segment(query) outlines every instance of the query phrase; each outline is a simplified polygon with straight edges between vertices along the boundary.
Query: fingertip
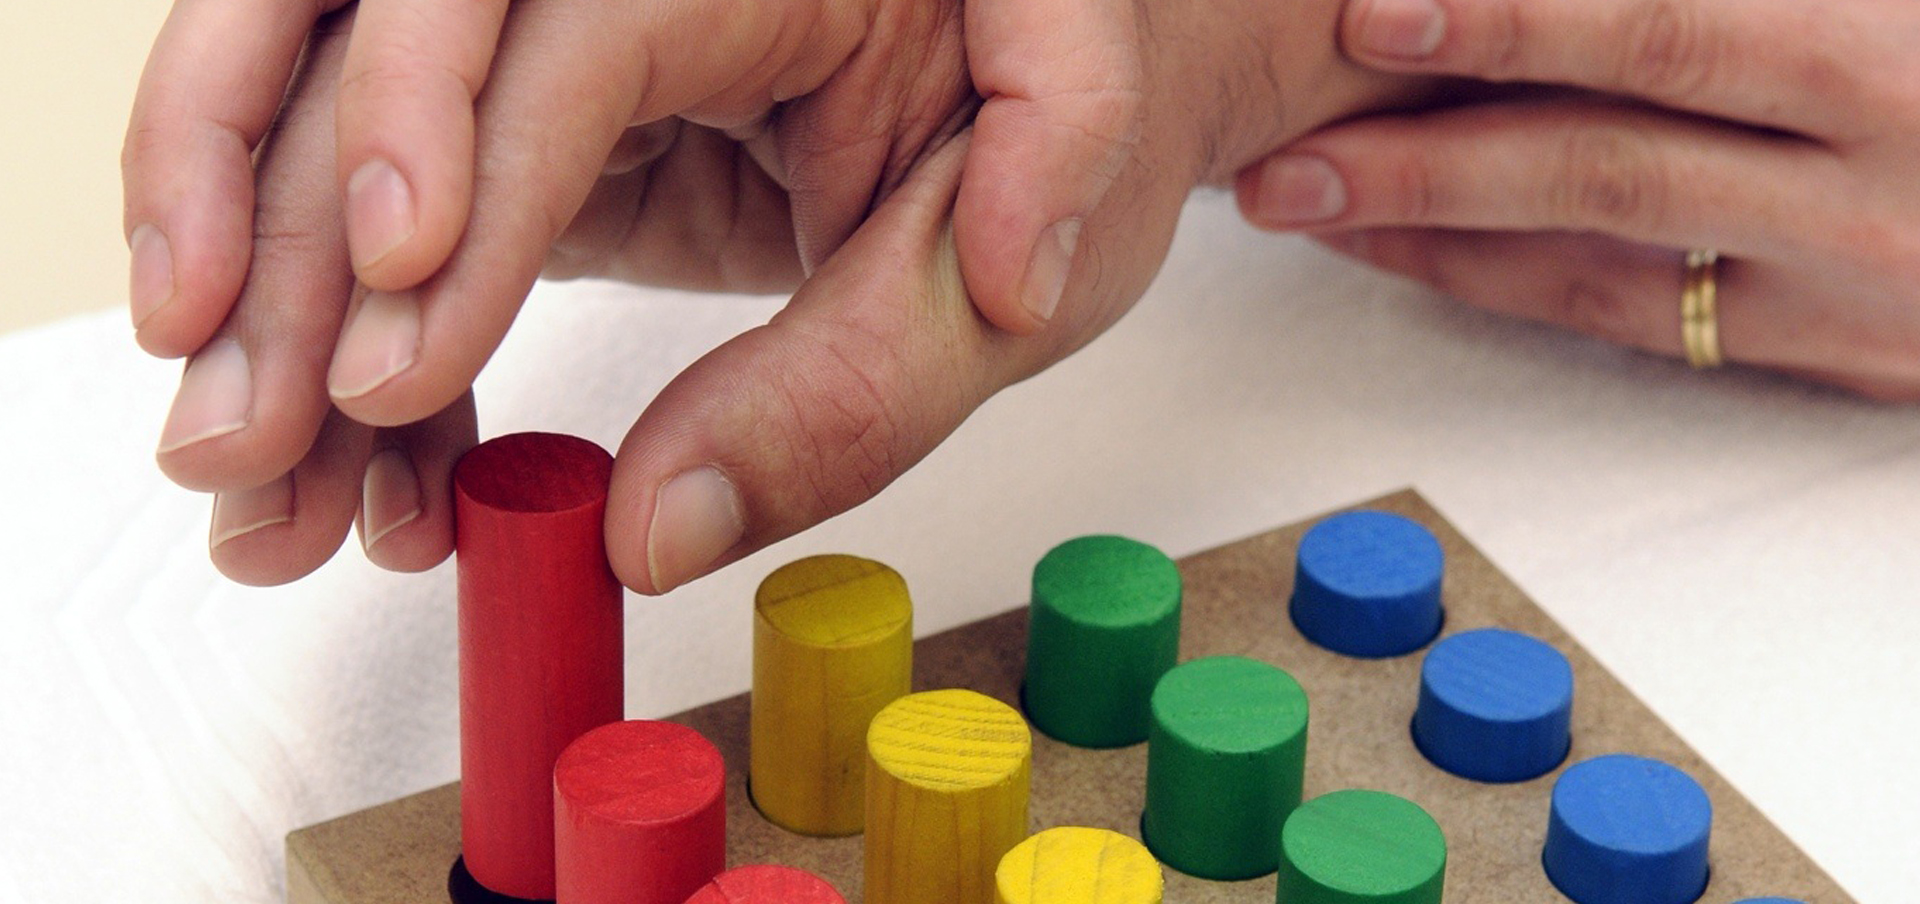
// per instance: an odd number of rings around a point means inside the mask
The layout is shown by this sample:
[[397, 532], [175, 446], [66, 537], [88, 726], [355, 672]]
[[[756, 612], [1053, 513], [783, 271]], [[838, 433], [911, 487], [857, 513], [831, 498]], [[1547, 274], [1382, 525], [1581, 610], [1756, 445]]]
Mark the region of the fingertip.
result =
[[[377, 152], [352, 165], [342, 183], [346, 237], [351, 264], [358, 280], [374, 291], [397, 292], [417, 287], [445, 266], [464, 233], [470, 210], [472, 186], [472, 122], [469, 108], [448, 114], [461, 119], [414, 135], [385, 136], [385, 143], [408, 146], [411, 154]], [[422, 117], [412, 115], [381, 118], [379, 122], [411, 122]]]
[[188, 171], [204, 174], [179, 180], [192, 187], [176, 198], [142, 200], [141, 217], [128, 234], [129, 264], [129, 310], [136, 343], [151, 356], [170, 359], [191, 355], [207, 343], [231, 312], [242, 290], [253, 255], [252, 236], [253, 174], [240, 154], [237, 162], [226, 149], [178, 165]]
[[363, 548], [371, 560], [391, 570], [412, 571], [423, 556], [417, 554], [414, 532], [405, 530], [418, 522], [424, 514], [421, 483], [410, 458], [402, 449], [390, 447], [375, 453], [369, 461], [363, 479], [359, 527]]
[[1018, 336], [1030, 336], [1043, 331], [1056, 314], [1067, 288], [1085, 219], [1070, 215], [1049, 223], [1038, 220], [1039, 210], [1003, 198], [1016, 192], [998, 191], [963, 180], [953, 217], [952, 232], [962, 282], [976, 312], [996, 329]]
[[317, 14], [256, 3], [176, 3], [157, 37], [140, 79], [121, 150], [121, 170], [130, 252], [130, 314], [139, 346], [158, 357], [181, 358], [204, 344], [225, 318], [247, 273], [251, 252], [254, 172], [251, 157], [286, 95], [290, 76]]
[[453, 553], [455, 537], [451, 492], [452, 472], [459, 458], [476, 444], [474, 408], [471, 393], [426, 421], [381, 431], [376, 451], [368, 461], [362, 481], [359, 516], [356, 520], [365, 554], [375, 565], [391, 571], [416, 572], [432, 569]]
[[[394, 147], [342, 158], [344, 177], [341, 188], [349, 259], [358, 280], [373, 291], [398, 292], [417, 287], [445, 266], [463, 236], [471, 210], [473, 154], [471, 109], [463, 105], [459, 110], [440, 111], [430, 117], [413, 112], [374, 119], [382, 128], [397, 129], [392, 123], [408, 123], [414, 134], [380, 135], [378, 143]], [[421, 119], [445, 120], [429, 129], [417, 125]]]
[[[656, 595], [662, 591], [655, 588], [647, 558], [647, 530], [653, 509], [653, 498], [659, 487], [643, 482], [636, 473], [638, 453], [629, 453], [626, 444], [616, 454], [616, 463], [609, 491], [604, 529], [609, 565], [623, 586], [641, 595]], [[629, 435], [628, 446], [634, 437]]]
[[390, 162], [382, 158], [375, 158], [358, 166], [348, 178], [345, 191], [346, 228], [351, 262], [361, 281], [376, 289], [388, 288], [394, 281], [393, 267], [382, 268], [382, 264], [417, 234], [418, 218], [413, 190], [407, 178]]
[[774, 321], [729, 340], [690, 366], [663, 389], [625, 437], [617, 457], [607, 519], [608, 548], [615, 573], [637, 593], [662, 593], [868, 501], [929, 452], [1014, 371], [963, 294], [947, 222], [965, 146], [956, 143], [931, 156], [812, 277]]
[[1045, 228], [1034, 241], [1021, 288], [1021, 303], [1032, 326], [1029, 332], [1036, 332], [1053, 319], [1067, 289], [1083, 226], [1083, 218], [1075, 216], [1063, 219]]
[[393, 400], [378, 392], [414, 366], [418, 358], [422, 332], [420, 300], [414, 292], [368, 292], [349, 314], [327, 372], [327, 390], [334, 403], [354, 418], [370, 425], [391, 426], [419, 419], [394, 410]]
[[363, 474], [369, 453], [372, 431], [335, 414], [327, 418], [322, 429], [310, 442], [302, 445], [306, 455], [296, 465], [255, 486], [224, 490], [216, 495], [209, 533], [210, 555], [217, 569], [236, 582], [256, 586], [280, 585], [304, 576], [323, 566], [344, 543], [359, 507], [358, 476]]
[[1255, 215], [1255, 207], [1254, 202], [1260, 179], [1261, 164], [1257, 162], [1244, 168], [1235, 174], [1233, 185], [1236, 208], [1243, 220], [1258, 228], [1267, 228]]
[[435, 0], [379, 0], [362, 4], [342, 71], [335, 109], [338, 187], [342, 194], [350, 259], [358, 280], [378, 291], [398, 291], [418, 285], [443, 267], [462, 236], [470, 212], [475, 150], [475, 98], [488, 77], [507, 5], [505, 0], [442, 2]]
[[665, 481], [656, 492], [645, 543], [647, 584], [655, 592], [665, 592], [707, 573], [731, 559], [746, 535], [746, 517], [743, 499], [733, 482], [715, 465], [702, 465], [682, 471]]
[[1431, 61], [1446, 37], [1448, 22], [1447, 12], [1437, 0], [1353, 0], [1343, 10], [1340, 39], [1344, 50], [1356, 59], [1409, 66]]
[[256, 487], [215, 494], [209, 532], [209, 555], [216, 569], [228, 578], [243, 585], [261, 587], [283, 585], [310, 574], [331, 558], [344, 536], [344, 524], [328, 528], [324, 503], [319, 500], [298, 500], [295, 474], [290, 472]]
[[156, 461], [164, 474], [182, 487], [202, 491], [228, 491], [260, 485], [288, 472], [309, 455], [328, 415], [325, 398], [300, 386], [300, 372], [279, 349], [264, 354], [227, 335], [210, 342], [186, 366], [157, 444]]
[[171, 301], [175, 293], [175, 286], [171, 246], [164, 233], [152, 223], [143, 223], [133, 230], [129, 239], [129, 292], [131, 321], [137, 334], [141, 327], [152, 315]]
[[1295, 152], [1284, 152], [1269, 157], [1242, 171], [1236, 179], [1236, 199], [1243, 215], [1254, 225], [1271, 230], [1290, 230], [1330, 223], [1348, 212], [1350, 200], [1345, 178], [1329, 159], [1321, 155]]

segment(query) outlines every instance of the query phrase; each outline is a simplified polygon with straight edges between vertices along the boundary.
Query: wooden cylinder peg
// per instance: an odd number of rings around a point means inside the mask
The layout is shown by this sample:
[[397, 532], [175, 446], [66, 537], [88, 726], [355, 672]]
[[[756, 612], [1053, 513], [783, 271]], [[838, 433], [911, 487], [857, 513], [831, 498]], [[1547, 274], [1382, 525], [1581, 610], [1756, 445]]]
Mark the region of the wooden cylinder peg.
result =
[[1299, 805], [1284, 824], [1277, 890], [1277, 904], [1442, 904], [1447, 856], [1446, 840], [1438, 823], [1414, 802], [1383, 792], [1351, 788], [1326, 794]]
[[1701, 897], [1710, 879], [1709, 848], [1714, 807], [1701, 784], [1679, 768], [1658, 760], [1630, 754], [1611, 754], [1586, 759], [1565, 769], [1554, 782], [1541, 862], [1554, 887], [1576, 904], [1691, 904]]
[[720, 875], [689, 898], [684, 904], [845, 904], [844, 898], [825, 880], [805, 870], [775, 865], [754, 865], [732, 869]]
[[1570, 751], [1574, 677], [1567, 657], [1542, 640], [1501, 628], [1483, 628], [1448, 636], [1432, 646], [1423, 659], [1417, 705], [1411, 729], [1416, 746], [1434, 765], [1463, 778], [1486, 782], [1519, 782], [1542, 776], [1559, 765]]
[[557, 904], [681, 904], [724, 870], [726, 853], [725, 764], [719, 751], [695, 730], [670, 722], [630, 721], [604, 725], [580, 737], [558, 758], [551, 783], [557, 867]]
[[464, 864], [474, 880], [493, 892], [526, 899], [552, 899], [555, 891], [552, 777], [556, 759], [569, 743], [590, 729], [623, 718], [621, 588], [607, 563], [602, 530], [612, 459], [606, 452], [583, 438], [531, 433], [499, 437], [470, 450], [454, 469], [457, 562], [461, 748], [461, 833]]
[[1074, 746], [1104, 748], [1132, 745], [1147, 740], [1150, 721], [1148, 701], [1156, 681], [1178, 661], [1182, 585], [1178, 568], [1164, 553], [1145, 543], [1119, 536], [1097, 535], [1068, 540], [1047, 553], [1033, 571], [1024, 700], [1035, 729]]
[[1056, 827], [1041, 832], [1020, 843], [1002, 859], [996, 873], [996, 904], [1161, 904], [1164, 878], [1160, 865], [1139, 841], [1111, 830], [1081, 827]]
[[1013, 707], [970, 690], [941, 690], [910, 695], [891, 703], [875, 717], [868, 733], [864, 904], [993, 904], [995, 871], [1002, 857], [1027, 836], [1032, 734]]
[[878, 711], [911, 691], [912, 611], [906, 584], [894, 570], [878, 562], [847, 555], [821, 555], [798, 560], [773, 572], [760, 584], [755, 601], [753, 684], [750, 708], [750, 788], [755, 803], [769, 821], [800, 834], [838, 837], [860, 832], [864, 824], [864, 785], [867, 729]]
[[1308, 727], [1308, 702], [1304, 690], [1287, 672], [1266, 663], [1242, 657], [1218, 656], [1189, 661], [1166, 673], [1151, 695], [1153, 721], [1148, 748], [1146, 807], [1141, 826], [1148, 846], [1162, 862], [1190, 875], [1217, 880], [1243, 880], [1274, 871], [1279, 858], [1281, 825], [1302, 799]]
[[1433, 640], [1444, 622], [1443, 594], [1444, 553], [1436, 537], [1424, 526], [1396, 513], [1362, 510], [1333, 515], [1312, 527], [1300, 541], [1296, 561], [1296, 580], [1289, 605], [1292, 622], [1311, 642], [1334, 652], [1361, 658], [1386, 658], [1411, 653]]

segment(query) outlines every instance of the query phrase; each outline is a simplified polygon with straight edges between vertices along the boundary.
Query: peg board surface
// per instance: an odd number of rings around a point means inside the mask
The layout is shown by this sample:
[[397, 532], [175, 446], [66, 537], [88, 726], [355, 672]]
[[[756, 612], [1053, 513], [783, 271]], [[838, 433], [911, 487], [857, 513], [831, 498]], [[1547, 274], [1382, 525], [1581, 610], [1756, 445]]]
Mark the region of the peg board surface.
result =
[[[1442, 825], [1449, 845], [1445, 900], [1452, 904], [1564, 901], [1539, 867], [1552, 781], [1562, 769], [1528, 782], [1495, 786], [1456, 778], [1428, 764], [1411, 742], [1409, 727], [1417, 695], [1420, 653], [1386, 660], [1354, 660], [1316, 648], [1299, 635], [1286, 615], [1297, 541], [1317, 518], [1188, 557], [1179, 563], [1185, 585], [1181, 660], [1220, 654], [1246, 655], [1279, 665], [1302, 682], [1311, 704], [1305, 796], [1356, 786], [1387, 791], [1415, 800]], [[1835, 882], [1413, 491], [1406, 490], [1356, 506], [1400, 513], [1433, 529], [1446, 554], [1444, 634], [1493, 625], [1532, 634], [1563, 651], [1572, 665], [1576, 683], [1571, 762], [1604, 753], [1629, 752], [1664, 759], [1698, 779], [1713, 801], [1712, 881], [1701, 902], [1720, 904], [1771, 894], [1831, 904], [1855, 902]], [[289, 904], [423, 904], [445, 902], [448, 870], [458, 850], [458, 785], [449, 785], [294, 832], [287, 838]], [[743, 694], [672, 717], [703, 732], [721, 749], [728, 763], [729, 864], [775, 863], [806, 868], [828, 878], [854, 904], [860, 904], [861, 840], [804, 838], [775, 827], [755, 812], [745, 792], [749, 699]], [[1069, 824], [1115, 829], [1137, 837], [1145, 784], [1146, 745], [1097, 752], [1068, 747], [1035, 732], [1031, 816], [1033, 830]], [[967, 687], [1017, 705], [1025, 646], [1025, 607], [921, 640], [916, 645], [915, 688]], [[1232, 883], [1202, 881], [1168, 869], [1165, 900], [1174, 904], [1272, 904], [1276, 894], [1274, 876]]]

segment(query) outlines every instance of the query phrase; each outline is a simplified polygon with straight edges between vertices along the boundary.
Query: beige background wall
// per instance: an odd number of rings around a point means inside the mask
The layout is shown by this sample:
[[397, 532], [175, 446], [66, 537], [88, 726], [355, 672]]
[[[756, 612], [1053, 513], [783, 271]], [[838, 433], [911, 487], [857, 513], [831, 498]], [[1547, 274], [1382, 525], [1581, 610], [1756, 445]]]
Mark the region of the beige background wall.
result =
[[0, 287], [0, 332], [39, 323], [77, 312], [125, 305], [127, 256], [120, 226], [119, 147], [140, 69], [169, 4], [166, 0], [27, 0], [8, 4], [6, 26], [0, 29]]

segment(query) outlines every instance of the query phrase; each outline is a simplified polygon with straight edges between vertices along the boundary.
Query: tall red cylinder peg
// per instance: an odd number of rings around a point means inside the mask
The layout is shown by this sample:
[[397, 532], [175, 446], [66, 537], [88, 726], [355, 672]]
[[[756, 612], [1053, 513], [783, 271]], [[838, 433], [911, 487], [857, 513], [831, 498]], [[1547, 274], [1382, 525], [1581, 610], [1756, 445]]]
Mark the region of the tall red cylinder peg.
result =
[[553, 771], [552, 789], [558, 881], [557, 904], [682, 904], [725, 869], [726, 851], [725, 763], [717, 748], [696, 730], [670, 722], [636, 720], [601, 726], [580, 737], [563, 752]]
[[606, 558], [602, 527], [612, 466], [609, 454], [588, 440], [554, 434], [524, 433], [494, 438], [468, 452], [454, 468], [461, 718], [461, 833], [464, 864], [474, 880], [492, 892], [527, 899], [552, 899], [555, 894], [553, 768], [560, 754], [577, 736], [623, 717], [623, 646], [621, 589]]

